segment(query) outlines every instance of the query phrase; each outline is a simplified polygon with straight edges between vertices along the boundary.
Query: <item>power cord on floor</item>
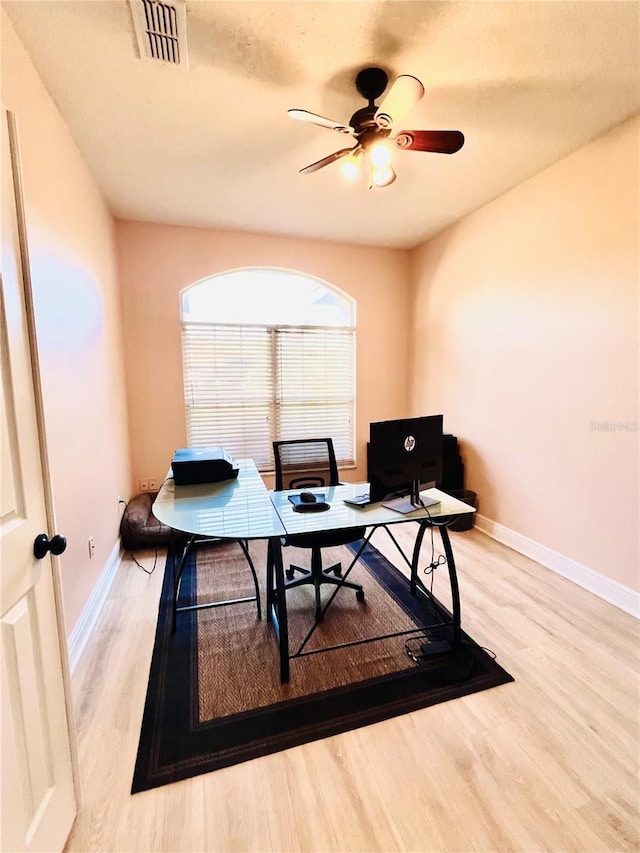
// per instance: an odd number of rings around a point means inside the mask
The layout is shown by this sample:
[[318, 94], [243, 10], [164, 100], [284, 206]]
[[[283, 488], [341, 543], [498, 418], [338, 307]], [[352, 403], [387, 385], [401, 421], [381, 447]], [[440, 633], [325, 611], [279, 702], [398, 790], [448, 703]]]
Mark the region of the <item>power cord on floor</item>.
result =
[[136, 565], [146, 573], [150, 576], [154, 572], [157, 564], [158, 556], [158, 551], [156, 548], [154, 559], [153, 567], [149, 570], [137, 560], [131, 550], [126, 552]]
[[422, 663], [424, 659], [422, 652], [421, 647], [427, 635], [424, 635], [410, 638], [405, 641], [404, 648], [406, 656], [414, 663]]
[[492, 660], [496, 660], [497, 656], [495, 652], [488, 648], [483, 646], [478, 647], [480, 648], [492, 658]]

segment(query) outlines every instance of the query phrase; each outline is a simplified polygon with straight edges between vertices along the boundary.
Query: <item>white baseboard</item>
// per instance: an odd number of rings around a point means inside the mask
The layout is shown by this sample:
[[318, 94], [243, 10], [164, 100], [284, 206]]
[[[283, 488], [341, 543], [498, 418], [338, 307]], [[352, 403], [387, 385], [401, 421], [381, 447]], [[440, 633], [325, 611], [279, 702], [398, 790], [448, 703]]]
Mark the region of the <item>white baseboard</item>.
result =
[[479, 514], [475, 515], [475, 524], [477, 529], [519, 553], [537, 562], [640, 620], [640, 593], [634, 590], [536, 542], [510, 529]]
[[95, 625], [100, 612], [106, 600], [121, 560], [120, 540], [118, 539], [79, 618], [68, 639], [68, 647], [70, 671], [73, 675]]

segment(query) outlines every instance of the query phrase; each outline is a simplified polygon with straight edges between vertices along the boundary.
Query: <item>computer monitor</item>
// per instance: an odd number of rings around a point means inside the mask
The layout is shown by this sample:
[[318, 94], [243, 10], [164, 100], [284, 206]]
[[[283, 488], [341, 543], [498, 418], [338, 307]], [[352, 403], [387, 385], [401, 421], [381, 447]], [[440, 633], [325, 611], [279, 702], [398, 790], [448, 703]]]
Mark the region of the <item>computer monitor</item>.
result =
[[419, 488], [430, 488], [442, 480], [443, 415], [428, 416], [370, 423], [370, 439], [367, 449], [367, 471], [370, 488], [369, 501], [379, 501], [399, 496], [409, 496], [412, 504], [419, 507]]

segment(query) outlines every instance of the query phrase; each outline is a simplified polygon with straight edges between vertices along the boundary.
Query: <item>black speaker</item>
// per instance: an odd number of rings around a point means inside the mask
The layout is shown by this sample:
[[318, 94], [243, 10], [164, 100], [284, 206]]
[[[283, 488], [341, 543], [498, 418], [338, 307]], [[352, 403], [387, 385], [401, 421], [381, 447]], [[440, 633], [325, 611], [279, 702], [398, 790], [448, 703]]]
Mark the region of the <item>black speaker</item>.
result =
[[457, 437], [450, 434], [443, 434], [443, 441], [442, 450], [444, 458], [458, 456], [459, 454]]
[[463, 489], [464, 485], [464, 464], [460, 456], [443, 457], [443, 467], [442, 482], [437, 486], [442, 490], [446, 491]]

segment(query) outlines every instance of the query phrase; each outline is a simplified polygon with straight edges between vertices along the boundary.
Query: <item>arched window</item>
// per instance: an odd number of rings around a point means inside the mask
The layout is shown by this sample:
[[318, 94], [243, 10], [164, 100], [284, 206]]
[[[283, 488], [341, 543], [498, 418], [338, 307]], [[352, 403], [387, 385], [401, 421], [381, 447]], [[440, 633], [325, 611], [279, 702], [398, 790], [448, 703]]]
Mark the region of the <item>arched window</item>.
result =
[[236, 458], [252, 458], [263, 471], [273, 469], [272, 441], [279, 439], [331, 436], [340, 465], [354, 463], [355, 353], [355, 300], [311, 276], [286, 270], [254, 268], [221, 273], [193, 284], [181, 293], [182, 342], [187, 432], [189, 446], [222, 445]]

